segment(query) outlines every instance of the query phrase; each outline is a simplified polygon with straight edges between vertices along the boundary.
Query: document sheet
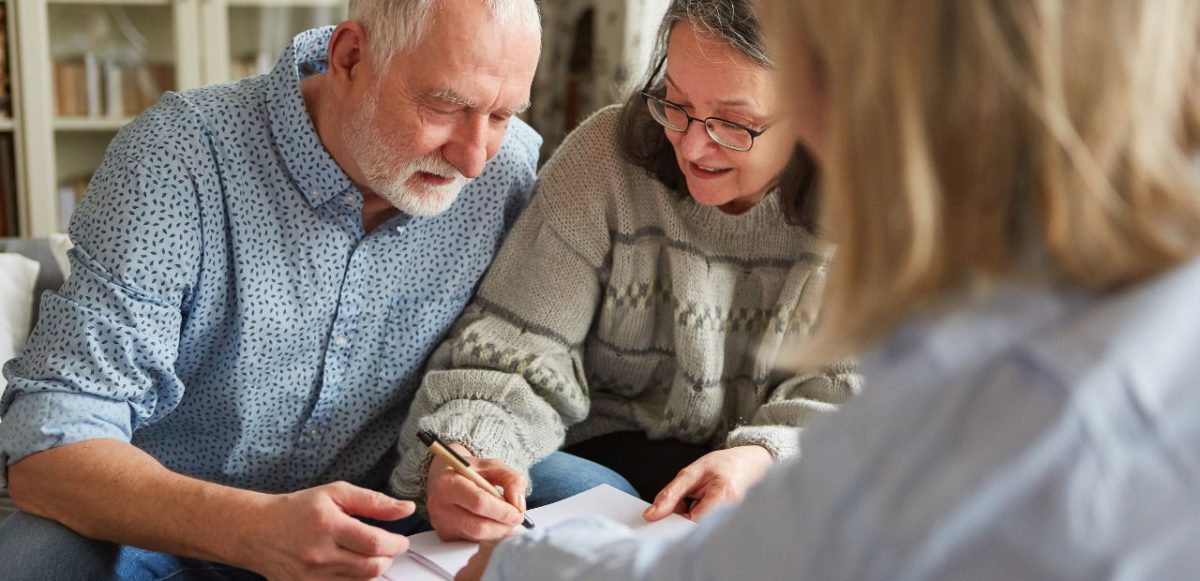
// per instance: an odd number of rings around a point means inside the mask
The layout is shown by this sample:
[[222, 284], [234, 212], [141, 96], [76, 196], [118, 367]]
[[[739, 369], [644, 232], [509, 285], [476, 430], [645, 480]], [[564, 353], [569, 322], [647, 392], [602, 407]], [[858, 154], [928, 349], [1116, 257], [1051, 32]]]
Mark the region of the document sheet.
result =
[[[646, 522], [642, 515], [649, 503], [606, 485], [601, 485], [582, 493], [552, 504], [530, 510], [528, 515], [538, 528], [549, 527], [573, 517], [592, 515], [602, 516], [629, 527], [643, 535], [659, 536], [685, 533], [694, 526], [693, 522], [677, 515], [671, 515], [664, 519], [653, 523]], [[442, 542], [433, 531], [410, 536], [410, 547], [406, 557], [402, 554], [383, 577], [390, 581], [402, 581], [422, 577], [429, 579], [453, 579], [454, 574], [464, 566], [479, 547], [476, 543], [462, 541]], [[433, 576], [419, 575], [414, 566], [414, 561], [427, 567]], [[520, 535], [525, 530], [518, 525], [513, 532]]]

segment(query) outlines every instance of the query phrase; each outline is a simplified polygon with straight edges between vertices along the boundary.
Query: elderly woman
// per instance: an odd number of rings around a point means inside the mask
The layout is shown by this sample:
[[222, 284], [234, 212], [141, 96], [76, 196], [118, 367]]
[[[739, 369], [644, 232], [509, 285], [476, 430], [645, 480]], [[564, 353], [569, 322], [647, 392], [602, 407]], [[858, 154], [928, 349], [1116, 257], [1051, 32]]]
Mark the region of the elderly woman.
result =
[[488, 562], [485, 579], [909, 579], [1190, 579], [1200, 571], [1200, 388], [1200, 307], [1200, 173], [1200, 3], [1187, 1], [963, 0], [775, 0], [795, 112], [815, 116], [798, 133], [823, 162], [823, 222], [838, 245], [822, 326], [806, 358], [873, 348], [861, 365], [867, 382], [887, 382], [850, 403], [833, 421], [817, 421], [805, 429], [805, 459], [769, 475], [738, 508], [706, 519], [685, 540], [646, 542], [601, 521], [574, 522], [485, 547], [459, 579], [475, 579]]
[[[829, 411], [859, 388], [857, 376], [840, 366], [796, 374], [773, 369], [782, 344], [805, 337], [817, 316], [830, 248], [814, 235], [814, 166], [793, 138], [796, 116], [782, 110], [752, 0], [675, 0], [661, 27], [654, 66], [644, 88], [622, 105], [602, 110], [575, 131], [543, 169], [534, 201], [511, 232], [471, 306], [433, 357], [399, 442], [404, 459], [392, 477], [393, 490], [404, 498], [424, 499], [432, 524], [445, 539], [502, 537], [520, 518], [527, 469], [534, 483], [528, 505], [537, 506], [607, 482], [656, 501], [646, 518], [659, 519], [674, 511], [698, 518], [720, 502], [736, 499], [773, 464], [797, 456], [799, 427], [812, 415]], [[483, 475], [506, 490], [508, 502], [495, 499], [430, 455], [415, 436], [426, 429], [457, 445]]]

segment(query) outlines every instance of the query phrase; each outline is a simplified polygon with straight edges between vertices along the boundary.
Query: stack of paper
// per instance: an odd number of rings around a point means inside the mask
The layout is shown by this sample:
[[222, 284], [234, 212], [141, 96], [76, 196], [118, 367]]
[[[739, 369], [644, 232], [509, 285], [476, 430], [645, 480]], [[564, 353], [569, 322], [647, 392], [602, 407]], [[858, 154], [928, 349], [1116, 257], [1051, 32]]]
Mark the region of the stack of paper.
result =
[[[646, 522], [642, 515], [648, 503], [607, 485], [602, 485], [556, 503], [530, 510], [528, 514], [538, 528], [553, 526], [572, 517], [592, 515], [602, 516], [629, 527], [642, 535], [663, 536], [685, 533], [694, 526], [693, 522], [677, 515], [671, 515], [664, 519], [653, 523]], [[452, 579], [455, 573], [466, 565], [471, 556], [476, 552], [478, 544], [469, 542], [442, 542], [434, 531], [411, 536], [407, 560], [402, 555], [382, 578], [392, 581], [407, 581], [411, 579]], [[414, 561], [428, 567], [427, 571], [419, 572], [414, 565]], [[519, 526], [514, 528], [514, 534], [520, 534], [525, 530]]]

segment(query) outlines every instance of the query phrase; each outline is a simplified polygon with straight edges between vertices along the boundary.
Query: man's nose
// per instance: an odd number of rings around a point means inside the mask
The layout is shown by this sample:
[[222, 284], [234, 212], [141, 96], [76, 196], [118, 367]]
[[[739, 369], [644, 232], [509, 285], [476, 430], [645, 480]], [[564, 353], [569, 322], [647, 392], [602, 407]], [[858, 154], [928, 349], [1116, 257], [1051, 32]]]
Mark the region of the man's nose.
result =
[[446, 147], [445, 158], [461, 172], [463, 176], [473, 179], [478, 177], [482, 172], [487, 160], [487, 147], [489, 136], [488, 115], [469, 115], [457, 129]]

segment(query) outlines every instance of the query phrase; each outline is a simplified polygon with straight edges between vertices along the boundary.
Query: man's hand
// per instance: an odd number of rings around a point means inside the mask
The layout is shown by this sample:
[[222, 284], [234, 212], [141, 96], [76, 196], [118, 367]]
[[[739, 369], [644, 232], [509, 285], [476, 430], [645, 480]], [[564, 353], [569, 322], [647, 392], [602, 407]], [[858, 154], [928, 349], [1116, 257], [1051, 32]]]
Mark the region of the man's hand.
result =
[[482, 541], [477, 552], [470, 559], [467, 565], [456, 574], [454, 581], [479, 581], [482, 577], [490, 561], [491, 556], [496, 546], [502, 539], [500, 540]]
[[396, 520], [411, 515], [415, 508], [412, 502], [396, 500], [384, 494], [342, 482], [338, 482], [291, 493], [267, 497], [262, 513], [255, 516], [253, 546], [248, 545], [244, 566], [271, 579], [325, 579], [334, 578], [371, 579], [382, 575], [392, 564], [394, 558], [408, 549], [408, 538], [359, 521], [354, 515], [385, 521]]
[[522, 522], [525, 506], [525, 493], [528, 483], [524, 475], [496, 459], [476, 459], [461, 445], [449, 444], [485, 479], [503, 489], [505, 500], [501, 500], [481, 489], [471, 481], [455, 472], [451, 466], [436, 456], [431, 462], [427, 479], [426, 502], [431, 524], [443, 541], [464, 539], [474, 541], [497, 539], [509, 534], [514, 526]]
[[657, 521], [673, 513], [695, 520], [723, 503], [741, 500], [749, 488], [763, 477], [772, 464], [772, 456], [768, 450], [755, 444], [714, 451], [703, 456], [679, 472], [677, 476], [660, 491], [652, 505], [645, 511], [644, 516], [648, 521]]

